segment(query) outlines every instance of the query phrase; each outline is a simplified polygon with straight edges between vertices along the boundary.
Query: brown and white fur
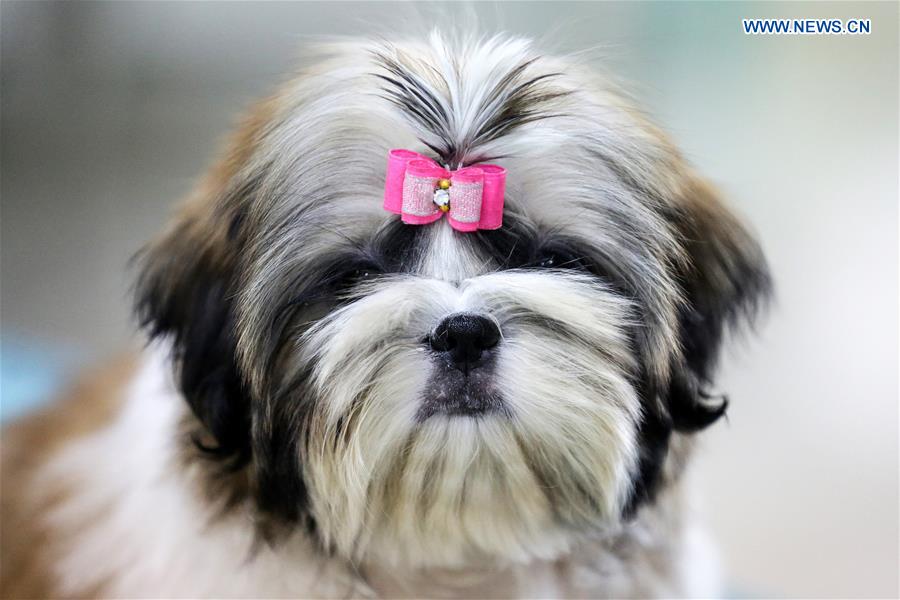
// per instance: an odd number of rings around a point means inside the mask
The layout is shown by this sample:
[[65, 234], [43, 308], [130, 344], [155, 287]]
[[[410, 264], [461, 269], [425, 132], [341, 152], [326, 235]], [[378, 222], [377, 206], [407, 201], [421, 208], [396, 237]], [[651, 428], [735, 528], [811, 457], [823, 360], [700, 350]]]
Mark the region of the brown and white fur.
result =
[[[573, 60], [539, 55], [525, 40], [503, 37], [479, 39], [434, 34], [424, 41], [340, 42], [322, 47], [300, 75], [253, 109], [229, 147], [162, 236], [138, 257], [137, 314], [152, 340], [140, 358], [79, 388], [70, 398], [3, 431], [2, 593], [4, 597], [658, 597], [715, 595], [714, 559], [698, 541], [682, 476], [695, 434], [725, 413], [725, 400], [709, 395], [723, 331], [754, 311], [770, 285], [757, 244], [659, 131], [606, 83]], [[381, 208], [386, 155], [393, 146], [417, 150], [452, 168], [480, 162], [500, 163], [509, 171], [503, 228], [458, 234], [444, 222], [409, 227]], [[500, 342], [484, 343], [470, 364], [434, 341], [458, 314], [496, 332]]]

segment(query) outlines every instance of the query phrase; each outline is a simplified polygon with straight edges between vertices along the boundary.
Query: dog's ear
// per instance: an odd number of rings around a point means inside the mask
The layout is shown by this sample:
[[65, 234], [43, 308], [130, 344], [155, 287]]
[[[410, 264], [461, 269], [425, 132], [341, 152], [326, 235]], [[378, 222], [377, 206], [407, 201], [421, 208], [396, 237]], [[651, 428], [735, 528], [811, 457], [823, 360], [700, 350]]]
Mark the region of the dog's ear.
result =
[[697, 431], [713, 423], [725, 413], [728, 400], [723, 396], [714, 397], [710, 391], [723, 335], [729, 327], [752, 321], [770, 294], [771, 284], [768, 268], [758, 243], [719, 199], [717, 192], [708, 184], [692, 176], [687, 182], [672, 217], [673, 224], [687, 255], [687, 260], [679, 269], [677, 274], [685, 300], [679, 315], [679, 336], [683, 354], [672, 368], [671, 381], [665, 398], [674, 430], [686, 432]]
[[141, 269], [136, 288], [136, 309], [140, 323], [151, 338], [165, 337], [171, 342], [178, 384], [195, 415], [205, 427], [208, 435], [196, 436], [195, 441], [200, 448], [223, 457], [238, 457], [242, 463], [249, 455], [249, 415], [245, 387], [236, 363], [233, 298], [235, 279], [235, 259], [218, 240], [225, 226], [206, 214], [205, 206], [193, 206], [179, 217], [163, 237], [145, 249], [136, 257]]
[[207, 430], [195, 438], [197, 445], [212, 454], [244, 464], [250, 455], [250, 395], [237, 363], [235, 320], [235, 299], [241, 252], [247, 236], [243, 215], [254, 193], [255, 181], [245, 173], [273, 107], [264, 102], [255, 109], [233, 140], [225, 157], [212, 168], [160, 238], [141, 251], [134, 260], [139, 270], [135, 291], [136, 312], [140, 323], [151, 338], [165, 338], [171, 341], [179, 386], [194, 413]]

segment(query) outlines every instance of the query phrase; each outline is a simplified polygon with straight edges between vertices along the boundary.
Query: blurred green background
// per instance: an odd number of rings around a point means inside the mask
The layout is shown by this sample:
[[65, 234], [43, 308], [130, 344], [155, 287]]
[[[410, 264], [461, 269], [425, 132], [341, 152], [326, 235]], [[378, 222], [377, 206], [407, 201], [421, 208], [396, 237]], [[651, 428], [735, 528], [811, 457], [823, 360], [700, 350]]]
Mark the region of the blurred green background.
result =
[[[723, 364], [721, 386], [733, 399], [729, 419], [704, 437], [693, 474], [702, 491], [703, 513], [723, 551], [724, 565], [733, 588], [764, 596], [823, 597], [894, 597], [898, 596], [898, 128], [898, 3], [552, 3], [546, 2], [425, 5], [403, 3], [9, 2], [0, 3], [0, 102], [0, 196], [2, 203], [0, 314], [3, 417], [10, 418], [52, 394], [80, 368], [138, 344], [129, 315], [127, 259], [165, 223], [173, 202], [186, 193], [243, 107], [266, 92], [294, 68], [297, 46], [330, 34], [394, 34], [453, 24], [476, 14], [482, 30], [525, 34], [553, 52], [584, 52], [595, 65], [616, 75], [704, 172], [718, 183], [760, 236], [777, 278], [778, 300], [756, 339], [735, 344]], [[745, 36], [741, 18], [871, 18], [870, 36]]]

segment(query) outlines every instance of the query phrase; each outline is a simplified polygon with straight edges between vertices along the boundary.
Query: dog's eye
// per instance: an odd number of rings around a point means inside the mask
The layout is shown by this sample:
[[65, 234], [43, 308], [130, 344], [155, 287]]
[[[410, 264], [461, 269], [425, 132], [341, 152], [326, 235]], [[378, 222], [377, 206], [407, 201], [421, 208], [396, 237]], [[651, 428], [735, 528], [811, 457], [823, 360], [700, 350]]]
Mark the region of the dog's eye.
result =
[[567, 269], [581, 269], [585, 267], [583, 259], [579, 256], [566, 250], [559, 249], [545, 251], [541, 254], [539, 260], [532, 262], [533, 266], [540, 268]]
[[538, 266], [544, 268], [551, 268], [555, 266], [558, 258], [554, 255], [544, 257], [539, 263]]
[[342, 289], [346, 289], [356, 285], [373, 279], [382, 273], [380, 269], [373, 265], [360, 265], [349, 269], [337, 278], [337, 288]]

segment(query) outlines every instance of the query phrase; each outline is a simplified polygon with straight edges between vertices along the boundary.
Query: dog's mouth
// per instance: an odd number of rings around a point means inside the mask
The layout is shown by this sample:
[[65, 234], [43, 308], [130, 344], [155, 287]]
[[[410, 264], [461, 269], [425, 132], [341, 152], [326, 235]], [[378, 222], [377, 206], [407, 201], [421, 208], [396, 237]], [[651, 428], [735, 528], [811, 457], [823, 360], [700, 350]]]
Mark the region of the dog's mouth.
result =
[[440, 370], [431, 377], [422, 395], [421, 404], [417, 413], [417, 420], [421, 422], [439, 415], [465, 417], [478, 417], [494, 413], [508, 416], [508, 409], [501, 395], [497, 392], [493, 383], [493, 369], [479, 369], [466, 374], [458, 370]]

